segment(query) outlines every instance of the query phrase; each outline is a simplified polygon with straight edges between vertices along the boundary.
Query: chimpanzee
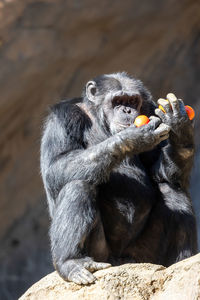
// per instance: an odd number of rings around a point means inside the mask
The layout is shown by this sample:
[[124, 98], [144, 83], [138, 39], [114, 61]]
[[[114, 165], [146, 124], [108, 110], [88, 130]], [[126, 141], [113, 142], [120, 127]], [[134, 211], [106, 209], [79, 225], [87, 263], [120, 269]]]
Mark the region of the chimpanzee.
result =
[[[55, 268], [63, 279], [80, 284], [87, 284], [92, 282], [96, 279], [92, 272], [114, 265], [131, 262], [148, 262], [168, 266], [197, 252], [196, 224], [188, 187], [194, 152], [194, 143], [193, 124], [189, 119], [185, 110], [183, 101], [171, 93], [167, 95], [168, 101], [159, 98], [158, 103], [163, 106], [165, 113], [153, 102], [150, 92], [143, 86], [142, 82], [123, 72], [99, 76], [86, 84], [82, 97], [63, 101], [53, 106], [45, 123], [41, 146], [41, 171], [47, 196], [51, 221], [50, 233], [52, 257]], [[137, 128], [134, 124], [135, 119], [140, 113], [150, 117], [150, 123]]]

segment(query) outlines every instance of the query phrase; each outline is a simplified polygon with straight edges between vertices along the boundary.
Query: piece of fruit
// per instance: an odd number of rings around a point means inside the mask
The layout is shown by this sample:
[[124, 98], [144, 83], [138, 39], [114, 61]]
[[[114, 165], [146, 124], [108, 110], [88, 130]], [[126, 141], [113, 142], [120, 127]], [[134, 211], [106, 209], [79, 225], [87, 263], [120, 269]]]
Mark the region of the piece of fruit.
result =
[[150, 120], [149, 119], [146, 115], [140, 115], [137, 117], [136, 118], [134, 122], [134, 125], [137, 127], [139, 127], [149, 123]]
[[185, 105], [185, 109], [190, 120], [193, 120], [195, 116], [195, 112], [193, 108], [191, 106], [187, 105]]

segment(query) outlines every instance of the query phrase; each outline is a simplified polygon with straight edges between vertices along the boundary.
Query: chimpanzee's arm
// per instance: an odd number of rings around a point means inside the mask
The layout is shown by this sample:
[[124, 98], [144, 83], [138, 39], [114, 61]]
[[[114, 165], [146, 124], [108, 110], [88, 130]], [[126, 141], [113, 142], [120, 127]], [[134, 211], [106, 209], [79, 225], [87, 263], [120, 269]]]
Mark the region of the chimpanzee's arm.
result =
[[[189, 177], [193, 161], [194, 149], [194, 132], [192, 123], [189, 119], [185, 111], [183, 101], [177, 100], [174, 95], [167, 96], [170, 103], [163, 101], [157, 101], [165, 108], [166, 114], [159, 109], [156, 109], [156, 114], [171, 128], [169, 139], [159, 144], [151, 153], [143, 154], [142, 157], [144, 162], [149, 168], [150, 173], [159, 190], [160, 196], [160, 200], [156, 209], [159, 213], [156, 222], [162, 224], [161, 229], [170, 238], [166, 247], [165, 245], [166, 257], [164, 264], [168, 266], [171, 264], [188, 257], [197, 253], [197, 239], [196, 222], [188, 189], [189, 185]], [[152, 161], [155, 162], [152, 167]], [[148, 241], [148, 233], [147, 238]]]
[[185, 145], [181, 144], [174, 144], [170, 140], [163, 144], [163, 146], [161, 150], [159, 158], [153, 168], [154, 177], [157, 182], [168, 182], [176, 185], [182, 188], [188, 188], [190, 174], [193, 162], [194, 152], [194, 148], [190, 139], [190, 144]]
[[184, 108], [184, 103], [176, 98], [173, 94], [169, 94], [168, 97], [169, 102], [161, 99], [157, 102], [164, 107], [166, 113], [162, 112], [160, 109], [156, 109], [156, 114], [161, 118], [163, 122], [170, 126], [170, 135], [168, 141], [163, 142], [163, 147], [162, 145], [160, 157], [154, 169], [156, 177], [158, 182], [163, 182], [163, 181], [171, 183], [181, 187], [182, 188], [187, 188], [189, 183], [189, 177], [191, 170], [193, 162], [194, 152], [194, 131], [192, 121], [190, 121]]

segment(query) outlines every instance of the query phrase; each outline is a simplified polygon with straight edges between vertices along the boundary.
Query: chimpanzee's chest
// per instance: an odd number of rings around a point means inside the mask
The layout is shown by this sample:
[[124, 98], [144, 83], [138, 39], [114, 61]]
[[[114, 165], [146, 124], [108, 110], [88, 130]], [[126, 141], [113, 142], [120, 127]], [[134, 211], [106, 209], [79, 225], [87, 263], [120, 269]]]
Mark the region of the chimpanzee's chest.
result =
[[99, 187], [99, 195], [98, 199], [105, 233], [114, 249], [120, 249], [120, 245], [126, 245], [125, 239], [128, 242], [135, 237], [136, 237], [143, 227], [148, 217], [156, 197], [155, 191], [151, 181], [144, 167], [136, 156], [133, 163], [131, 164], [124, 162], [115, 170], [111, 173], [109, 181]]

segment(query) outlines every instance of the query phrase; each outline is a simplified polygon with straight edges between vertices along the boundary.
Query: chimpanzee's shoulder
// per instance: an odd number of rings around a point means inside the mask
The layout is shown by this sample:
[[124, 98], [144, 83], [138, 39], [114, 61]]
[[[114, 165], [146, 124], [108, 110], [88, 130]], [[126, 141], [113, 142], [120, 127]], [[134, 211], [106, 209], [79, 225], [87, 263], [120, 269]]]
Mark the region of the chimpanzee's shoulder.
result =
[[82, 131], [86, 128], [84, 127], [89, 127], [89, 126], [91, 122], [88, 116], [77, 104], [79, 104], [82, 102], [82, 98], [75, 98], [71, 99], [63, 100], [51, 106], [50, 110], [52, 114], [56, 115], [59, 121], [67, 127], [69, 128], [73, 128], [75, 127], [81, 131]]

